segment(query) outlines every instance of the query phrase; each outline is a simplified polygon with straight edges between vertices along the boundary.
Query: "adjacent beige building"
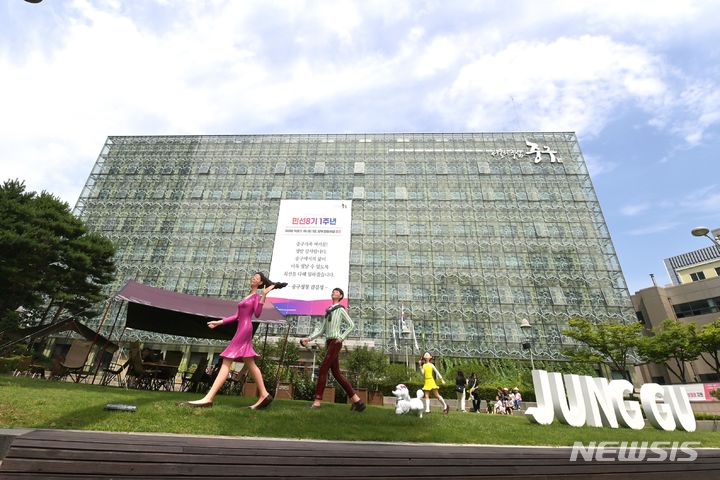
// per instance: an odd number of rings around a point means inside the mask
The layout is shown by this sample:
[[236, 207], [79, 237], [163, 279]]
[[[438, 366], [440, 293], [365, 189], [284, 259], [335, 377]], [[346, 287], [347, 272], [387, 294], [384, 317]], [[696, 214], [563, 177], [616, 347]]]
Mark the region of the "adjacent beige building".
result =
[[[699, 328], [720, 318], [720, 246], [711, 246], [666, 259], [665, 263], [673, 283], [665, 286], [654, 286], [637, 291], [631, 298], [637, 317], [649, 331], [657, 327], [666, 319], [675, 319], [695, 323]], [[643, 382], [672, 383], [681, 383], [680, 379], [671, 373], [665, 366], [653, 364], [644, 364], [637, 367]], [[689, 364], [687, 380], [700, 383], [720, 380], [717, 375], [701, 358]], [[720, 228], [713, 231], [715, 237], [720, 233]]]

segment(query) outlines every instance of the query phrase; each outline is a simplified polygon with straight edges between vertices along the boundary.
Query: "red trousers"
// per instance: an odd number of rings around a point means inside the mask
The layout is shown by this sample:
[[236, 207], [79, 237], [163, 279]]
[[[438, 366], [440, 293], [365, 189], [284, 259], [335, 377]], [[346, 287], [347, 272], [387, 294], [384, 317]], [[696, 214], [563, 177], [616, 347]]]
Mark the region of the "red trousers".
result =
[[328, 369], [332, 371], [334, 377], [340, 384], [345, 391], [349, 399], [356, 394], [348, 381], [342, 374], [339, 367], [339, 356], [342, 346], [342, 341], [335, 339], [330, 339], [326, 341], [327, 349], [327, 353], [320, 367], [317, 381], [315, 398], [321, 401], [327, 381]]

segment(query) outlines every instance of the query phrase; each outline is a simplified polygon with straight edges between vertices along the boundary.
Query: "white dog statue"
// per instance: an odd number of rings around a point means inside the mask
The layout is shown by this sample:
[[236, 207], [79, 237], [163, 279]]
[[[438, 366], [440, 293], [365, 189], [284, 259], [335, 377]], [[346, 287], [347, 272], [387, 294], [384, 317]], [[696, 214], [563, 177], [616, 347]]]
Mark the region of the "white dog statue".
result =
[[397, 397], [396, 414], [401, 415], [412, 411], [417, 412], [418, 416], [422, 419], [424, 408], [422, 398], [424, 394], [422, 390], [418, 390], [416, 394], [416, 398], [411, 398], [407, 387], [403, 384], [398, 384], [392, 393]]

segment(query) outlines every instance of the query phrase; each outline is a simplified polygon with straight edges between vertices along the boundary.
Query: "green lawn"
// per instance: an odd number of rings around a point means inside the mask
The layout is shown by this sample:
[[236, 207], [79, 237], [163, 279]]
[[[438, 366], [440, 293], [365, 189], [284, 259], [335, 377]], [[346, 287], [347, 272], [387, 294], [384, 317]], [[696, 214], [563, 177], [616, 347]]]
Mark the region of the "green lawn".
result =
[[[198, 395], [170, 392], [151, 392], [5, 376], [0, 376], [0, 428], [40, 428], [135, 432], [159, 432], [213, 435], [270, 437], [337, 440], [348, 440], [563, 446], [578, 441], [697, 441], [704, 447], [720, 447], [720, 434], [715, 432], [664, 432], [650, 427], [640, 431], [621, 429], [574, 428], [556, 423], [548, 427], [532, 424], [523, 416], [501, 416], [453, 412], [446, 416], [437, 410], [421, 419], [411, 415], [397, 416], [392, 409], [370, 406], [362, 413], [351, 412], [348, 405], [326, 404], [319, 410], [309, 410], [307, 401], [276, 401], [265, 411], [252, 411], [247, 408], [255, 400], [245, 397], [217, 396], [214, 408], [196, 409], [177, 407], [177, 401], [196, 399]], [[127, 403], [137, 405], [136, 413], [103, 410], [105, 403]]]

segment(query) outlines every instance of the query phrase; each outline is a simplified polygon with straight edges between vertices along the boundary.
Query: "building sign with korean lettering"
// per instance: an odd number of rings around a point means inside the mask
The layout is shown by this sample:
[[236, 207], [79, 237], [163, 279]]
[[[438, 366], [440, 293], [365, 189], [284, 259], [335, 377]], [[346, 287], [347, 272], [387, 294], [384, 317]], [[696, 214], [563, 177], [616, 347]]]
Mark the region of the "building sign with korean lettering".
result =
[[489, 149], [445, 146], [441, 147], [429, 148], [424, 147], [418, 148], [409, 147], [397, 148], [388, 148], [388, 153], [442, 153], [447, 152], [488, 153], [492, 157], [501, 159], [508, 158], [520, 160], [530, 158], [534, 164], [542, 163], [543, 159], [549, 160], [549, 163], [556, 163], [560, 164], [564, 163], [562, 157], [558, 156], [558, 150], [552, 150], [550, 146], [538, 143], [525, 139], [525, 143], [527, 150], [523, 148], [501, 148]]
[[271, 294], [273, 304], [285, 315], [323, 315], [329, 303], [332, 290], [337, 287], [342, 288], [346, 295], [342, 303], [347, 307], [348, 301], [349, 267], [351, 232], [351, 208], [352, 204], [350, 200], [282, 200], [279, 209], [275, 240], [269, 277], [275, 281], [288, 282], [288, 286]]

